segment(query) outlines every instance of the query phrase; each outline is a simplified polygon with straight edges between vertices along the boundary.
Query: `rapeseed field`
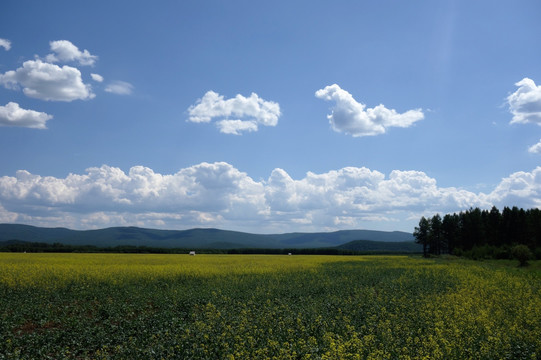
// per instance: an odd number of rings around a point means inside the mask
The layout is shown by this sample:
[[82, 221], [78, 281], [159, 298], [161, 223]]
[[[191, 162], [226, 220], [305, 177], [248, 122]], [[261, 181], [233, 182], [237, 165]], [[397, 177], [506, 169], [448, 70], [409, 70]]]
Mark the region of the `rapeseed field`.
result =
[[402, 256], [350, 256], [208, 255], [35, 254], [0, 253], [0, 359], [537, 359], [541, 357], [541, 273], [535, 269], [520, 269], [513, 266], [453, 259], [426, 259]]

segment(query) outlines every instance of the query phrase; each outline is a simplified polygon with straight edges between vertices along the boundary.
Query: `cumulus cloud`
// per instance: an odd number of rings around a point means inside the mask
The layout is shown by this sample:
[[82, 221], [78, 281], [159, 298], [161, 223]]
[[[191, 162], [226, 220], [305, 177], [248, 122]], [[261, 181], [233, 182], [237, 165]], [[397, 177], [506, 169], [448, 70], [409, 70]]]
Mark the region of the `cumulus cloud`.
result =
[[127, 171], [105, 165], [88, 169], [82, 174], [71, 174], [63, 178], [36, 175], [22, 170], [11, 176], [0, 177], [0, 216], [39, 225], [81, 228], [127, 225], [168, 228], [182, 228], [204, 226], [259, 232], [308, 231], [334, 230], [344, 228], [374, 228], [374, 223], [397, 222], [395, 226], [408, 221], [413, 229], [420, 216], [460, 211], [471, 207], [516, 206], [527, 208], [541, 206], [541, 166], [530, 172], [517, 172], [502, 180], [490, 194], [476, 193], [452, 187], [439, 187], [435, 179], [419, 171], [393, 171], [388, 175], [366, 168], [348, 167], [319, 174], [308, 172], [302, 179], [294, 179], [283, 169], [274, 169], [266, 180], [255, 181], [247, 174], [224, 162], [213, 163], [203, 163], [182, 169], [173, 174], [160, 174], [147, 167], [135, 166]]
[[133, 91], [133, 85], [127, 82], [123, 81], [114, 81], [107, 85], [105, 89], [106, 92], [112, 93], [120, 95], [130, 95]]
[[53, 53], [46, 56], [46, 61], [51, 62], [71, 62], [75, 61], [84, 66], [94, 65], [96, 60], [97, 60], [97, 56], [91, 54], [86, 49], [81, 52], [78, 47], [73, 44], [67, 40], [60, 40], [56, 41], [50, 41], [50, 48]]
[[39, 214], [58, 211], [91, 213], [112, 211], [117, 212], [159, 212], [165, 212], [173, 214], [194, 212], [203, 214], [208, 213], [218, 215], [223, 212], [233, 217], [239, 212], [247, 216], [263, 201], [262, 185], [255, 182], [245, 174], [226, 163], [202, 164], [183, 169], [176, 174], [168, 175], [157, 174], [151, 169], [140, 166], [132, 167], [127, 174], [120, 169], [104, 165], [98, 168], [88, 168], [85, 174], [71, 174], [64, 178], [44, 177], [22, 170], [17, 172], [15, 177], [0, 177], [0, 202], [10, 209], [17, 209]]
[[308, 211], [314, 216], [326, 214], [328, 222], [347, 218], [355, 222], [355, 218], [386, 217], [391, 213], [398, 211], [421, 211], [428, 208], [437, 209], [460, 209], [464, 207], [483, 205], [484, 201], [472, 193], [454, 188], [438, 188], [435, 179], [429, 177], [424, 173], [416, 171], [392, 171], [387, 179], [383, 173], [365, 168], [354, 168], [350, 167], [322, 174], [316, 174], [309, 172], [303, 180], [293, 180], [281, 169], [274, 170], [269, 179], [266, 189], [266, 199], [272, 211], [279, 213], [297, 213], [301, 216]]
[[315, 92], [315, 97], [328, 101], [334, 101], [335, 105], [332, 110], [331, 114], [327, 116], [332, 127], [335, 131], [349, 134], [355, 137], [378, 135], [386, 132], [389, 127], [407, 127], [424, 118], [423, 112], [419, 109], [406, 111], [405, 113], [398, 113], [393, 109], [388, 109], [381, 104], [373, 108], [366, 108], [366, 105], [356, 101], [350, 93], [340, 88], [337, 84], [333, 84]]
[[10, 41], [6, 39], [0, 38], [0, 47], [2, 47], [7, 51], [9, 51], [11, 48], [11, 43]]
[[[245, 97], [239, 94], [235, 97], [230, 99], [226, 99], [221, 95], [213, 91], [208, 91], [204, 96], [188, 109], [189, 117], [188, 121], [198, 123], [208, 123], [217, 118], [217, 125], [222, 133], [233, 134], [239, 135], [244, 131], [257, 131], [259, 125], [268, 126], [276, 126], [279, 118], [281, 114], [279, 104], [271, 101], [266, 101], [253, 92], [249, 97]], [[234, 116], [234, 120], [229, 118]]]
[[46, 122], [54, 117], [46, 113], [32, 110], [27, 110], [20, 107], [18, 103], [10, 102], [4, 106], [0, 106], [0, 126], [14, 126], [44, 129], [46, 128]]
[[31, 60], [23, 62], [23, 66], [14, 71], [12, 70], [0, 75], [0, 83], [7, 88], [15, 90], [22, 88], [24, 94], [30, 97], [50, 101], [62, 101], [69, 102], [75, 100], [82, 100], [94, 98], [95, 96], [90, 85], [84, 84], [81, 77], [81, 73], [77, 68], [66, 66], [61, 67], [57, 65], [44, 62], [40, 60]]
[[92, 79], [97, 82], [103, 82], [104, 78], [100, 75], [98, 74], [92, 73], [90, 74]]
[[541, 167], [538, 167], [531, 172], [517, 172], [512, 174], [508, 177], [504, 178], [496, 188], [488, 195], [487, 199], [491, 202], [500, 206], [507, 205], [514, 205], [525, 208], [537, 208], [541, 207]]
[[535, 82], [529, 78], [525, 78], [515, 84], [518, 88], [516, 91], [507, 97], [510, 112], [514, 115], [510, 124], [517, 123], [535, 123], [541, 126], [541, 86], [536, 86]]

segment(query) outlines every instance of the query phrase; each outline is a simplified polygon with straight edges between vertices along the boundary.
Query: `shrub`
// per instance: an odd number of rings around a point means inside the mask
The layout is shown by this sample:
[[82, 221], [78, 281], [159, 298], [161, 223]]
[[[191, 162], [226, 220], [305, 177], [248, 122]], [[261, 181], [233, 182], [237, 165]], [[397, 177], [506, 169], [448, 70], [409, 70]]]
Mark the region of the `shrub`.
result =
[[519, 261], [519, 265], [522, 266], [527, 266], [530, 259], [533, 258], [533, 254], [529, 248], [527, 246], [523, 245], [516, 245], [511, 249], [511, 253], [513, 257]]

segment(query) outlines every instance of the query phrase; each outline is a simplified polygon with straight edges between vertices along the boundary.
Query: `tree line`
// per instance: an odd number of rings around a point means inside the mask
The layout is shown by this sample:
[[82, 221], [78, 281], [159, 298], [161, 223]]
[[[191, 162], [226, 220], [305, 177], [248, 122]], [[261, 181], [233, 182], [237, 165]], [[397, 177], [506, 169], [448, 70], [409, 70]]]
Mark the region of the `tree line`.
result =
[[503, 259], [512, 257], [511, 250], [515, 245], [522, 245], [528, 248], [537, 258], [541, 260], [541, 210], [536, 208], [526, 210], [516, 207], [505, 207], [501, 212], [494, 206], [491, 210], [471, 209], [459, 213], [447, 214], [442, 218], [438, 213], [431, 218], [422, 217], [414, 231], [415, 241], [423, 246], [423, 256], [446, 254], [444, 253], [475, 258], [498, 258]]
[[0, 241], [0, 252], [55, 253], [112, 253], [155, 254], [187, 254], [191, 251], [195, 251], [198, 254], [265, 254], [286, 255], [290, 254], [297, 255], [366, 255], [389, 254], [403, 254], [403, 252], [383, 251], [361, 251], [337, 248], [238, 248], [228, 249], [206, 248], [166, 248], [142, 246], [123, 245], [112, 247], [100, 247], [92, 245], [71, 245], [59, 243], [51, 243], [29, 242], [17, 240]]

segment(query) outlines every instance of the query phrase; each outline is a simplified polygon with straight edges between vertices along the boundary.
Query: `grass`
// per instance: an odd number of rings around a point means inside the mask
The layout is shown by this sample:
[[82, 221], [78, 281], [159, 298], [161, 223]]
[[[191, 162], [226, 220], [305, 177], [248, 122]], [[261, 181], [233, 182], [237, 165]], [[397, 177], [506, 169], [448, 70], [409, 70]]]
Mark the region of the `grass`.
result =
[[1, 253], [0, 261], [0, 359], [149, 359], [153, 358], [190, 359], [538, 359], [541, 353], [541, 283], [540, 262], [533, 262], [530, 268], [520, 269], [511, 263], [486, 261], [476, 262], [457, 259], [427, 259], [403, 256], [351, 256], [202, 255], [44, 254], [19, 254]]

